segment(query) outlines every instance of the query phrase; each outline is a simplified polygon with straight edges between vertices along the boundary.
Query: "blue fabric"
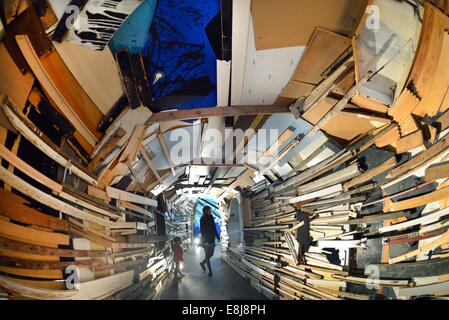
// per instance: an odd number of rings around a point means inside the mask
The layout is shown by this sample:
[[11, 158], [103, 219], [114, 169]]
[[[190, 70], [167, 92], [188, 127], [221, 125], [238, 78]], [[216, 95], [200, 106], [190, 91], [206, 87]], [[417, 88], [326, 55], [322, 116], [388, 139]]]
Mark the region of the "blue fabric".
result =
[[144, 0], [126, 20], [115, 33], [108, 45], [112, 52], [118, 52], [127, 48], [131, 54], [139, 54], [145, 46], [149, 37], [149, 31], [153, 18], [157, 3], [157, 0]]
[[151, 82], [151, 89], [156, 102], [153, 111], [158, 111], [170, 109], [185, 109], [216, 106], [217, 102], [216, 76], [217, 78], [216, 63], [217, 58], [208, 37], [206, 29], [220, 11], [220, 0], [159, 0], [152, 23], [148, 40], [142, 53], [145, 61], [150, 82], [158, 71], [166, 75], [154, 85]]

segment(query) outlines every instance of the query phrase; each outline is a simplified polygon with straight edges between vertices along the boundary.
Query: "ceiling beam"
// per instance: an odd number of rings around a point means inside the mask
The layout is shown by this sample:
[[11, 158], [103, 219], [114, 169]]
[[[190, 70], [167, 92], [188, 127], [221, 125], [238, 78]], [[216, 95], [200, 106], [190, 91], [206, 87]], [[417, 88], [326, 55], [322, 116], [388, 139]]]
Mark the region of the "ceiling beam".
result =
[[243, 116], [258, 115], [267, 115], [283, 113], [290, 113], [289, 107], [266, 105], [255, 105], [253, 106], [240, 106], [222, 107], [204, 108], [177, 110], [165, 111], [153, 114], [147, 122], [146, 124], [158, 123], [163, 122], [177, 120], [188, 120], [215, 117]]

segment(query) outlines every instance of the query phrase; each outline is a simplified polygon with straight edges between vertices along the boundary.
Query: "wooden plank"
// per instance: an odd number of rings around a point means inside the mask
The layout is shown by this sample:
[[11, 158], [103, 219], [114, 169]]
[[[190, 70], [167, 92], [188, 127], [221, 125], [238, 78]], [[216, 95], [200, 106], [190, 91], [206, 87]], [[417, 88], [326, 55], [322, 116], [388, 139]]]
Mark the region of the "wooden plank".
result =
[[138, 148], [140, 148], [140, 152], [142, 155], [148, 166], [152, 172], [153, 174], [160, 183], [163, 183], [163, 181], [160, 176], [153, 164], [151, 159], [148, 153], [145, 149], [143, 144]]
[[20, 108], [24, 108], [28, 96], [32, 88], [34, 81], [34, 76], [30, 73], [22, 74], [18, 67], [15, 64], [13, 60], [9, 54], [3, 42], [0, 42], [0, 92], [4, 93], [11, 99], [12, 103]]
[[266, 164], [273, 158], [273, 154], [278, 151], [278, 149], [282, 147], [287, 141], [294, 134], [295, 128], [291, 128], [289, 127], [281, 134], [274, 144], [270, 145], [266, 151], [257, 159], [257, 162], [262, 164]]
[[0, 265], [0, 272], [25, 277], [44, 279], [63, 279], [62, 271], [58, 269], [49, 269], [39, 270], [35, 269], [19, 268], [11, 267]]
[[59, 164], [64, 167], [69, 167], [74, 174], [90, 184], [95, 185], [97, 180], [91, 176], [82, 166], [75, 162], [73, 162], [62, 155], [58, 147], [38, 129], [22, 114], [10, 102], [7, 97], [0, 96], [0, 105], [3, 109], [4, 113], [20, 134], [22, 135], [48, 156]]
[[281, 7], [277, 1], [271, 0], [260, 0], [252, 2], [252, 16], [253, 18], [256, 47], [259, 50], [288, 47], [297, 46], [306, 46], [313, 33], [317, 25], [333, 31], [348, 35], [352, 35], [357, 22], [366, 6], [366, 1], [362, 0], [338, 0], [330, 2], [325, 0], [307, 0], [299, 2], [294, 0], [284, 0]]
[[449, 198], [449, 187], [443, 189], [435, 191], [425, 195], [420, 196], [405, 200], [400, 201], [393, 203], [385, 203], [384, 208], [384, 212], [398, 211], [402, 211], [408, 209], [414, 208], [425, 205], [432, 202], [437, 201], [444, 199]]
[[360, 184], [365, 182], [377, 176], [396, 165], [397, 161], [395, 157], [390, 158], [379, 165], [371, 169], [366, 171], [359, 176], [343, 184], [343, 189], [348, 190], [353, 187]]
[[41, 173], [40, 171], [36, 170], [10, 151], [4, 145], [0, 144], [0, 157], [7, 161], [16, 168], [43, 185], [49, 188], [53, 191], [58, 194], [62, 192], [62, 186]]
[[117, 128], [113, 134], [97, 153], [95, 155], [89, 164], [88, 169], [92, 171], [95, 171], [103, 162], [109, 155], [112, 150], [117, 147], [117, 144], [126, 133], [124, 129], [120, 127], [118, 128]]
[[290, 113], [288, 106], [272, 108], [274, 107], [271, 105], [260, 105], [252, 106], [234, 105], [236, 106], [225, 107], [221, 106], [212, 108], [208, 108], [188, 109], [172, 111], [164, 111], [153, 114], [147, 122], [147, 124], [178, 120], [185, 120], [200, 119], [214, 117], [232, 117], [256, 115], [268, 115], [275, 114]]
[[[17, 36], [16, 40], [22, 52], [36, 77], [39, 81], [44, 89], [62, 112], [86, 140], [90, 145], [94, 147], [98, 141], [99, 133], [97, 136], [93, 133], [97, 125], [93, 125], [93, 132], [87, 125], [93, 121], [84, 122], [80, 117], [80, 111], [76, 112], [73, 108], [75, 106], [65, 99], [68, 97], [59, 90], [63, 89], [55, 83], [53, 78], [57, 71], [51, 72], [51, 76], [48, 69], [52, 64], [46, 61], [46, 65], [43, 64], [34, 50], [28, 36], [24, 35], [22, 36]], [[95, 120], [95, 110], [92, 110], [92, 119]], [[77, 99], [74, 95], [73, 100]], [[102, 120], [99, 119], [97, 124]], [[91, 114], [89, 110], [89, 117]], [[72, 95], [77, 93], [71, 93]]]
[[[428, 93], [424, 96], [422, 98], [414, 109], [413, 114], [423, 117], [426, 116], [433, 117], [437, 114], [446, 95], [449, 84], [449, 77], [448, 73], [442, 72], [440, 71], [449, 69], [449, 35], [446, 30], [443, 35], [442, 44], [439, 55], [440, 55], [438, 64], [435, 71], [433, 82]], [[446, 26], [449, 26], [449, 17], [444, 18]]]
[[379, 270], [379, 274], [384, 278], [397, 279], [410, 279], [416, 277], [427, 277], [443, 275], [449, 273], [449, 258], [444, 258], [440, 259], [434, 259], [422, 261], [410, 262], [406, 262], [398, 264], [369, 264], [365, 265], [365, 275], [369, 275], [369, 271], [375, 269]]
[[119, 162], [128, 162], [134, 163], [138, 154], [140, 146], [142, 143], [143, 137], [145, 133], [145, 127], [144, 125], [140, 125], [135, 127], [133, 132], [127, 144], [119, 158]]
[[41, 246], [12, 240], [0, 237], [0, 249], [4, 249], [45, 257], [49, 256], [58, 257], [66, 257], [70, 258], [79, 257], [86, 258], [105, 257], [110, 253], [105, 250], [78, 250], [62, 249], [44, 246]]
[[117, 65], [113, 55], [107, 46], [103, 51], [98, 51], [68, 42], [67, 40], [60, 43], [54, 41], [53, 44], [60, 56], [77, 81], [101, 111], [103, 114], [107, 114], [112, 107], [120, 98], [124, 93]]
[[423, 132], [420, 130], [418, 130], [398, 140], [396, 144], [396, 153], [400, 154], [409, 151], [418, 147], [423, 146], [424, 142]]
[[23, 284], [8, 277], [0, 276], [0, 286], [6, 289], [6, 290], [20, 294], [22, 296], [34, 299], [47, 300], [68, 300], [75, 299], [79, 294], [78, 290], [54, 290], [48, 289], [36, 288], [32, 286]]
[[173, 176], [176, 176], [176, 171], [173, 163], [170, 156], [170, 153], [166, 144], [163, 133], [158, 133], [158, 138], [162, 148], [163, 152], [168, 163], [170, 167], [171, 172]]
[[351, 46], [351, 39], [321, 28], [316, 28], [311, 37], [307, 49], [303, 55], [291, 79], [292, 80], [304, 82], [317, 85], [324, 79], [323, 74], [332, 64], [336, 60]]
[[96, 188], [90, 185], [88, 185], [88, 194], [102, 200], [109, 202], [112, 199], [106, 195], [108, 194], [103, 190]]
[[138, 91], [141, 103], [143, 105], [146, 107], [151, 108], [153, 105], [154, 100], [151, 91], [150, 85], [144, 63], [143, 58], [141, 54], [134, 54], [129, 56], [130, 66], [136, 82], [136, 86]]
[[354, 95], [360, 87], [364, 85], [372, 75], [372, 72], [369, 72], [361, 78], [346, 94], [343, 98], [324, 115], [307, 135], [308, 136], [312, 136], [316, 134], [319, 130], [336, 116], [340, 112], [344, 109], [349, 101]]
[[153, 207], [157, 207], [157, 201], [149, 198], [127, 192], [125, 191], [110, 187], [106, 187], [106, 191], [108, 196], [115, 199], [127, 201], [151, 206]]
[[315, 87], [313, 84], [309, 84], [304, 82], [294, 80], [290, 80], [286, 86], [281, 93], [280, 96], [281, 97], [296, 99], [297, 99], [301, 97], [305, 97], [309, 95]]
[[68, 225], [66, 221], [51, 216], [40, 212], [28, 206], [27, 207], [28, 201], [19, 196], [12, 193], [4, 189], [0, 189], [0, 213], [4, 216], [19, 222], [31, 225], [45, 228], [57, 231], [61, 231], [68, 232]]
[[426, 169], [425, 176], [425, 181], [433, 181], [449, 177], [449, 163], [447, 160], [446, 162], [438, 163], [430, 166]]
[[95, 300], [105, 298], [112, 295], [117, 292], [126, 288], [133, 284], [134, 274], [134, 270], [127, 271], [103, 278], [81, 283], [79, 289], [79, 294], [76, 298], [79, 300]]
[[96, 216], [87, 212], [74, 207], [60, 200], [55, 198], [32, 186], [17, 176], [0, 166], [0, 180], [2, 180], [7, 184], [16, 189], [24, 194], [26, 194], [41, 203], [56, 210], [60, 211], [76, 218], [77, 218], [95, 223], [105, 226], [111, 225], [111, 222]]
[[126, 201], [121, 200], [120, 202], [119, 200], [120, 205], [127, 209], [135, 211], [140, 213], [144, 215], [152, 218], [154, 217], [153, 213], [141, 207]]
[[69, 236], [59, 233], [45, 231], [34, 229], [30, 227], [25, 227], [0, 219], [0, 236], [13, 240], [37, 245], [57, 248], [58, 245], [69, 245]]
[[393, 178], [404, 174], [425, 162], [429, 161], [429, 159], [433, 159], [446, 150], [449, 145], [449, 136], [446, 136], [434, 144], [428, 149], [416, 155], [409, 160], [403, 164], [393, 169], [387, 176], [387, 178]]
[[405, 254], [398, 256], [394, 258], [390, 258], [388, 262], [391, 264], [397, 263], [416, 256], [422, 253], [424, 253], [437, 248], [438, 247], [444, 244], [449, 243], [449, 231], [447, 231], [447, 232], [440, 236], [435, 240], [429, 243], [427, 243], [421, 247], [415, 250], [409, 252]]

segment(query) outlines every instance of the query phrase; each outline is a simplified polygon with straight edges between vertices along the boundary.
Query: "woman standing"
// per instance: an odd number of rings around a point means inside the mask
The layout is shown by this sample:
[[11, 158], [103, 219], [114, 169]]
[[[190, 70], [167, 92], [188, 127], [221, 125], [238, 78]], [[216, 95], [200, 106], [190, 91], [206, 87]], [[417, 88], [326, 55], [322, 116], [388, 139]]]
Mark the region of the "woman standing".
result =
[[205, 264], [207, 264], [209, 272], [207, 276], [212, 277], [212, 272], [210, 262], [210, 258], [214, 255], [215, 239], [216, 238], [220, 240], [215, 224], [214, 219], [212, 215], [211, 207], [206, 206], [202, 208], [203, 214], [200, 220], [200, 227], [202, 244], [204, 251], [205, 256], [204, 260], [200, 264], [201, 268], [206, 272]]

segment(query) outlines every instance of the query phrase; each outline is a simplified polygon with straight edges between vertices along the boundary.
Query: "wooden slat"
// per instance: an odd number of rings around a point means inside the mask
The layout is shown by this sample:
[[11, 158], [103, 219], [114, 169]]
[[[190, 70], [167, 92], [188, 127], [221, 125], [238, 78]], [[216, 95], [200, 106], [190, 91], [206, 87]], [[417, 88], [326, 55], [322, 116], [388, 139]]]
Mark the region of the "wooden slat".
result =
[[79, 257], [87, 258], [104, 257], [108, 256], [109, 252], [105, 250], [80, 250], [60, 249], [52, 247], [36, 245], [27, 243], [4, 238], [0, 236], [0, 249], [4, 249], [19, 252], [45, 257], [49, 256], [58, 257], [66, 257], [70, 258]]
[[0, 287], [2, 287], [9, 291], [17, 293], [25, 297], [36, 299], [47, 300], [68, 300], [75, 299], [79, 294], [78, 290], [56, 290], [37, 288], [29, 285], [23, 284], [8, 277], [0, 276]]
[[13, 153], [0, 143], [0, 158], [3, 158], [16, 168], [43, 185], [49, 188], [56, 193], [62, 192], [62, 186], [44, 175], [40, 172], [29, 165]]
[[283, 113], [290, 113], [288, 106], [282, 107], [274, 107], [270, 105], [263, 105], [253, 106], [249, 105], [247, 106], [240, 106], [222, 107], [222, 106], [211, 108], [206, 108], [190, 109], [171, 111], [165, 111], [153, 114], [147, 122], [147, 124], [178, 120], [185, 120], [200, 119], [214, 117], [232, 117], [256, 115], [267, 115]]
[[160, 176], [153, 164], [151, 159], [148, 153], [145, 149], [143, 145], [141, 145], [140, 148], [140, 152], [142, 155], [148, 166], [152, 172], [153, 174], [160, 183], [163, 183], [163, 181]]
[[109, 197], [120, 200], [122, 200], [136, 203], [148, 205], [153, 207], [157, 207], [157, 201], [149, 198], [134, 194], [121, 190], [111, 187], [106, 187], [106, 191]]
[[387, 170], [396, 165], [397, 162], [395, 157], [392, 157], [378, 166], [367, 171], [363, 173], [359, 176], [343, 184], [344, 189], [348, 190], [350, 188], [367, 181], [386, 171]]
[[440, 179], [449, 177], [449, 162], [442, 162], [444, 163], [439, 163], [428, 167], [426, 170], [425, 177], [425, 181], [434, 181]]
[[80, 178], [92, 185], [96, 185], [96, 179], [90, 174], [79, 164], [70, 160], [63, 156], [58, 147], [36, 127], [19, 112], [10, 102], [7, 97], [0, 95], [0, 106], [2, 107], [5, 114], [9, 120], [21, 135], [22, 135], [48, 156], [59, 164], [64, 167], [70, 167], [72, 172]]
[[69, 236], [59, 233], [45, 231], [34, 229], [29, 227], [25, 227], [0, 219], [0, 236], [5, 237], [9, 239], [37, 245], [52, 247], [56, 247], [59, 245], [69, 245]]
[[420, 196], [405, 200], [399, 201], [395, 203], [391, 203], [387, 202], [384, 207], [384, 212], [391, 211], [401, 211], [422, 206], [432, 202], [437, 201], [444, 199], [449, 198], [449, 187], [443, 189], [435, 191], [425, 195]]
[[[51, 98], [58, 106], [63, 113], [93, 148], [98, 141], [98, 139], [84, 122], [80, 118], [80, 114], [73, 109], [73, 104], [71, 104], [66, 100], [66, 96], [61, 92], [59, 87], [56, 84], [37, 55], [27, 35], [15, 36], [22, 53], [25, 57], [33, 72], [45, 90]], [[52, 65], [47, 63], [47, 67]], [[89, 112], [89, 116], [94, 115]], [[75, 92], [70, 94], [76, 94]], [[91, 111], [95, 113], [95, 110]]]
[[32, 186], [26, 182], [2, 167], [0, 167], [0, 179], [14, 188], [40, 202], [41, 203], [54, 209], [80, 219], [92, 222], [105, 226], [109, 226], [111, 222], [74, 207], [60, 200], [55, 198]]
[[159, 133], [158, 136], [163, 151], [167, 161], [170, 167], [171, 172], [174, 177], [176, 175], [176, 171], [173, 163], [170, 156], [170, 153], [166, 144], [163, 133]]
[[92, 171], [95, 171], [98, 167], [109, 155], [114, 148], [116, 148], [118, 143], [121, 139], [126, 133], [125, 130], [120, 127], [118, 128], [117, 128], [113, 134], [109, 139], [95, 155], [91, 162], [89, 164], [88, 169]]
[[45, 228], [57, 231], [61, 231], [68, 232], [68, 225], [66, 221], [62, 220], [40, 212], [26, 205], [28, 202], [24, 199], [4, 189], [0, 189], [0, 213], [4, 216], [19, 222], [31, 225]]

